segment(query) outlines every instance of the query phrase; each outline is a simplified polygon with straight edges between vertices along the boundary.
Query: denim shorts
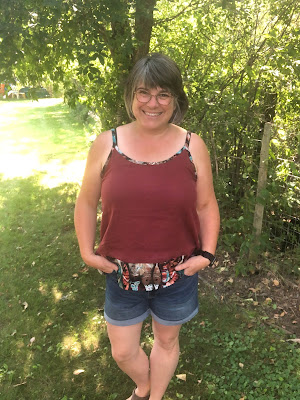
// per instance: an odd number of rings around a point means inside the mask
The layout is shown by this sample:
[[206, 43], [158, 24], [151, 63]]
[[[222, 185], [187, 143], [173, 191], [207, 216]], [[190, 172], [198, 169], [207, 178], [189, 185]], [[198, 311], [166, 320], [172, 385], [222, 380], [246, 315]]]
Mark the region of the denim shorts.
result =
[[106, 321], [113, 325], [120, 326], [130, 326], [142, 322], [151, 314], [155, 321], [161, 324], [170, 326], [183, 324], [193, 318], [198, 313], [198, 274], [191, 276], [183, 275], [180, 279], [170, 286], [151, 291], [131, 291], [125, 290], [119, 287], [117, 279], [117, 274], [115, 271], [106, 275], [106, 288], [104, 314]]

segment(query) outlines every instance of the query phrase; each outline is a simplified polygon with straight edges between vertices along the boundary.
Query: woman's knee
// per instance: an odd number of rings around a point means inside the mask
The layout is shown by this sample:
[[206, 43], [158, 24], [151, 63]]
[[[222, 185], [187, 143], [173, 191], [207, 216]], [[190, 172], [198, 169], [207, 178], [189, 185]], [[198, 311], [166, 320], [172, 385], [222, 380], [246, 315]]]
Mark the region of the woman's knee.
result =
[[140, 325], [125, 327], [119, 327], [108, 324], [108, 332], [111, 345], [111, 350], [112, 356], [117, 363], [125, 362], [131, 359], [137, 355], [139, 350], [140, 333], [141, 327]]
[[172, 337], [161, 337], [159, 336], [155, 338], [154, 342], [159, 345], [160, 348], [167, 351], [171, 351], [175, 348], [178, 348], [179, 344], [179, 340], [177, 335], [177, 337], [170, 336]]
[[121, 346], [113, 346], [111, 350], [113, 359], [118, 363], [120, 363], [128, 361], [132, 359], [132, 357], [135, 357], [136, 355], [134, 349]]
[[163, 327], [155, 325], [157, 326], [152, 328], [154, 328], [154, 342], [162, 349], [167, 351], [171, 351], [175, 348], [179, 348], [179, 335], [180, 327]]

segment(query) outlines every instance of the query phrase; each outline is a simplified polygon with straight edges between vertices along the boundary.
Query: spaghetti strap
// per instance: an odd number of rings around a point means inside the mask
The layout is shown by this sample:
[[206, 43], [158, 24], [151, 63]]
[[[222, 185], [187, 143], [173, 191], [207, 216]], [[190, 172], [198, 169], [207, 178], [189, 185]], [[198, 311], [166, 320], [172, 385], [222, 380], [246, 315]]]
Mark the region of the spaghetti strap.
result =
[[189, 149], [190, 140], [191, 138], [191, 132], [189, 131], [187, 131], [185, 145], [186, 148]]
[[117, 133], [115, 128], [113, 128], [112, 130], [111, 128], [112, 136], [112, 142], [113, 140], [112, 148], [109, 154], [103, 167], [101, 171], [101, 178], [103, 178], [105, 174], [108, 163], [111, 158], [113, 150], [113, 149], [117, 147]]
[[118, 143], [117, 142], [117, 133], [115, 128], [113, 128], [114, 129], [111, 129], [112, 134], [113, 146], [111, 147], [115, 148], [116, 147]]

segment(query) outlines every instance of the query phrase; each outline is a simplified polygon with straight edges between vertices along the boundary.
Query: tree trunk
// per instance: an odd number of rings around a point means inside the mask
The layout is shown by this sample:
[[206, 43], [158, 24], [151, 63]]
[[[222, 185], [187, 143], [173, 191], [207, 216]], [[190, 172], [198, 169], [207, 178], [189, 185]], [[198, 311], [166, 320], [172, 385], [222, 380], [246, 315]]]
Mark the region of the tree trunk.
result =
[[153, 24], [153, 16], [154, 8], [156, 4], [157, 0], [137, 0], [136, 3], [135, 26], [135, 37], [137, 41], [137, 48], [136, 48], [133, 61], [135, 62], [139, 59], [144, 56], [149, 52], [149, 48], [152, 30]]

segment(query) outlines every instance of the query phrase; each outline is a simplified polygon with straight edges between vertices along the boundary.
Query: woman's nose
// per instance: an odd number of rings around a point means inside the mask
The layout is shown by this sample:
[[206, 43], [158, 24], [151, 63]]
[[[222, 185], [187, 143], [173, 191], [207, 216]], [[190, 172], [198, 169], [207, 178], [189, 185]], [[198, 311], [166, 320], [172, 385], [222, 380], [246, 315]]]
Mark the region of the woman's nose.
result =
[[159, 105], [156, 95], [151, 95], [151, 97], [148, 103], [147, 104], [151, 106], [154, 106]]

